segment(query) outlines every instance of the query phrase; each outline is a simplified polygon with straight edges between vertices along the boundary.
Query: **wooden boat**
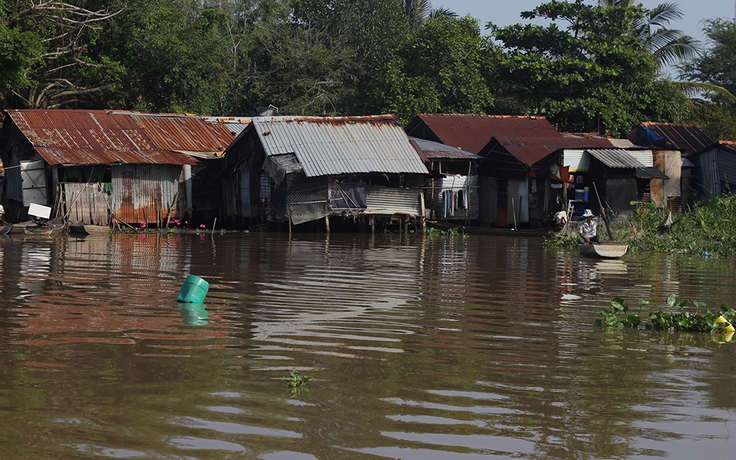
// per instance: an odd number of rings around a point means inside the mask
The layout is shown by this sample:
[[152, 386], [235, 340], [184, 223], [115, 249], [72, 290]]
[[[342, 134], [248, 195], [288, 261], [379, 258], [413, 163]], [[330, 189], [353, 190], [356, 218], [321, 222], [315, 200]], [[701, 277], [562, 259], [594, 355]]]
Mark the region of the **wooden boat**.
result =
[[0, 235], [6, 235], [11, 232], [12, 229], [14, 225], [8, 222], [3, 222], [0, 226]]
[[54, 219], [46, 222], [38, 223], [34, 225], [29, 225], [24, 227], [25, 236], [46, 237], [55, 236], [64, 233], [66, 230], [66, 223], [61, 219]]
[[80, 222], [76, 222], [70, 221], [68, 224], [68, 229], [70, 233], [83, 236], [94, 235], [107, 235], [110, 231], [110, 227], [101, 225], [85, 224]]
[[601, 258], [618, 258], [624, 255], [628, 249], [628, 245], [622, 243], [611, 241], [606, 241], [606, 242], [587, 244], [580, 244], [579, 247], [581, 255], [586, 257]]

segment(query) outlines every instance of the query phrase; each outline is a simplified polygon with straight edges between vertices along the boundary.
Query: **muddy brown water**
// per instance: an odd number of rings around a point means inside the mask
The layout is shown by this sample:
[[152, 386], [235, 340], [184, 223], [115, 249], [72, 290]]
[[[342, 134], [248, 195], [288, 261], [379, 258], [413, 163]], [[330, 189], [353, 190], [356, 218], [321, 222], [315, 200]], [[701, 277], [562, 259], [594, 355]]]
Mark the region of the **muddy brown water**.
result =
[[[105, 237], [35, 239], [4, 237], [0, 248], [0, 459], [381, 459], [477, 459], [500, 458], [547, 459], [640, 458], [731, 458], [736, 450], [736, 345], [705, 334], [666, 334], [649, 331], [601, 331], [593, 322], [615, 296], [634, 306], [638, 297], [651, 300], [650, 310], [662, 309], [669, 294], [706, 302], [710, 308], [736, 304], [736, 264], [733, 259], [629, 254], [620, 261], [583, 260], [575, 252], [545, 249], [540, 238], [472, 236], [466, 238], [341, 235], [282, 235], [248, 234], [164, 236], [149, 234]], [[210, 283], [205, 310], [177, 306], [176, 296], [187, 274], [199, 275]], [[303, 389], [290, 389], [285, 380], [292, 369], [313, 377]]]

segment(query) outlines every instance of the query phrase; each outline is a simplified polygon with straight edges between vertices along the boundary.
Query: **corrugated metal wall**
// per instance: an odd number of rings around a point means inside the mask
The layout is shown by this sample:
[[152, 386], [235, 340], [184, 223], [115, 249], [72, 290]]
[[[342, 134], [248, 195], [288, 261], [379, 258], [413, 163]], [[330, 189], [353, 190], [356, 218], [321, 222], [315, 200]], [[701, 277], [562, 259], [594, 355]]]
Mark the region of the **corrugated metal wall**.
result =
[[109, 225], [109, 215], [108, 210], [112, 197], [102, 190], [99, 184], [95, 183], [62, 183], [64, 199], [66, 205], [63, 211], [69, 220], [86, 224], [101, 225]]
[[736, 155], [720, 146], [719, 147], [709, 150], [697, 156], [696, 160], [698, 169], [698, 174], [701, 184], [701, 192], [705, 197], [714, 196], [718, 196], [725, 190], [733, 190], [736, 185]]
[[409, 215], [414, 217], [423, 215], [420, 206], [420, 197], [421, 191], [417, 189], [392, 188], [381, 186], [368, 186], [368, 190], [366, 198], [367, 207], [363, 214], [372, 215], [387, 215], [400, 214]]
[[721, 148], [718, 157], [719, 169], [720, 189], [721, 191], [728, 190], [733, 191], [736, 187], [736, 155], [732, 151]]
[[161, 225], [165, 223], [166, 217], [178, 217], [178, 206], [173, 202], [178, 190], [182, 167], [178, 165], [122, 165], [112, 167], [112, 177], [113, 189], [112, 210], [116, 217], [130, 224], [138, 224], [145, 222], [149, 225], [154, 224]]

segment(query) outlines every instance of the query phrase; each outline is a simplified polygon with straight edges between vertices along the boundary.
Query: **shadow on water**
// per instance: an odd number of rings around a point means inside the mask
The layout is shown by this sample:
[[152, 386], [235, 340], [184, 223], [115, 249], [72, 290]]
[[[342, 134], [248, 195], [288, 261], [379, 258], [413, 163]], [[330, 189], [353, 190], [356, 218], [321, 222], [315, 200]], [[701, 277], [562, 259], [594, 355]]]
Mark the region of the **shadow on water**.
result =
[[[541, 239], [476, 235], [465, 238], [401, 236], [232, 234], [174, 235], [141, 234], [94, 238], [65, 237], [34, 241], [11, 238], [0, 240], [0, 427], [0, 458], [259, 458], [266, 459], [443, 458], [690, 458], [704, 451], [723, 456], [731, 453], [736, 398], [726, 391], [734, 374], [734, 343], [719, 343], [710, 336], [596, 329], [594, 321], [614, 297], [651, 299], [650, 309], [660, 309], [671, 292], [715, 306], [736, 303], [734, 261], [630, 254], [621, 260], [582, 259], [574, 252], [544, 249]], [[177, 293], [188, 273], [210, 282], [205, 303], [177, 303]], [[314, 378], [301, 388], [290, 388], [285, 380], [293, 368]]]

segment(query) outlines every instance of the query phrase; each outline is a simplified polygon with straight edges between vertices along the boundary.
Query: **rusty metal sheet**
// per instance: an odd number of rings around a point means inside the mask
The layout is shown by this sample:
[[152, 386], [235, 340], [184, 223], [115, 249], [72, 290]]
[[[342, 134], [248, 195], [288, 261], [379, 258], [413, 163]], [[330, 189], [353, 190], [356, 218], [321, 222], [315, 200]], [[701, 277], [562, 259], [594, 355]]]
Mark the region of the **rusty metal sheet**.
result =
[[227, 126], [220, 123], [209, 123], [200, 117], [188, 116], [131, 115], [131, 119], [135, 121], [141, 129], [157, 148], [164, 150], [200, 152], [218, 152], [221, 156], [235, 137]]
[[49, 165], [80, 165], [103, 164], [150, 164], [193, 165], [197, 164], [197, 159], [187, 155], [159, 150], [101, 150], [36, 147], [37, 151]]
[[664, 138], [673, 148], [689, 154], [694, 154], [702, 151], [716, 144], [711, 138], [704, 133], [698, 125], [656, 122], [642, 122], [639, 128], [649, 128], [656, 134]]
[[225, 126], [208, 123], [198, 117], [180, 115], [167, 117], [147, 116], [130, 112], [114, 112], [102, 110], [81, 110], [63, 109], [51, 110], [7, 110], [8, 115], [23, 134], [49, 164], [110, 164], [118, 162], [124, 164], [196, 164], [196, 160], [176, 151], [188, 151], [208, 153], [217, 152], [221, 154], [234, 137]]

